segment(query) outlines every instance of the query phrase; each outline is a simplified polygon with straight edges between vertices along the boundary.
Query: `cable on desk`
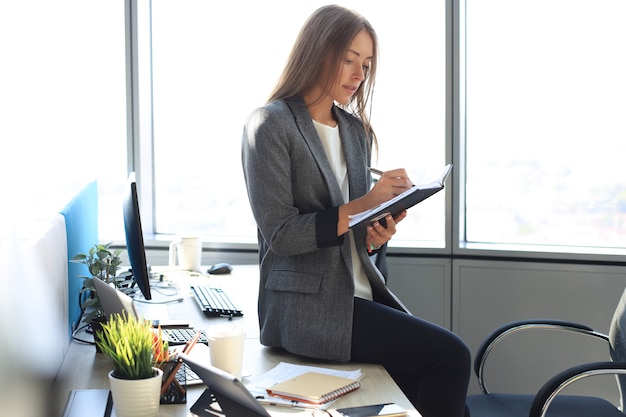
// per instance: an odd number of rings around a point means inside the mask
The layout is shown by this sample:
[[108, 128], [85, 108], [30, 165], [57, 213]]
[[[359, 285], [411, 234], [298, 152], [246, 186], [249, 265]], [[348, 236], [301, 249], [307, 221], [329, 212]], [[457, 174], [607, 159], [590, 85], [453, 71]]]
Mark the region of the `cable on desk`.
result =
[[[150, 289], [152, 291], [168, 297], [176, 297], [179, 293], [179, 289], [172, 285], [164, 285], [160, 284], [156, 285], [151, 282]], [[167, 299], [158, 301], [148, 300], [143, 299], [145, 298], [136, 297], [140, 292], [138, 288], [131, 295], [136, 303], [137, 302], [152, 304], [163, 304], [176, 303], [184, 301], [184, 297], [180, 297]], [[167, 289], [172, 291], [164, 291]]]
[[139, 302], [147, 304], [163, 304], [176, 303], [184, 301], [184, 297], [179, 297], [181, 298], [170, 299], [157, 301], [141, 299], [136, 299], [133, 301], [138, 302]]
[[159, 293], [165, 295], [176, 295], [179, 291], [176, 285], [174, 285], [171, 281], [155, 280], [151, 280], [150, 283], [151, 290], [154, 290]]
[[80, 326], [72, 332], [72, 339], [75, 341], [82, 343], [93, 345], [95, 345], [95, 341], [85, 340], [77, 337], [76, 335], [78, 332], [90, 327], [90, 324], [84, 324], [86, 325]]

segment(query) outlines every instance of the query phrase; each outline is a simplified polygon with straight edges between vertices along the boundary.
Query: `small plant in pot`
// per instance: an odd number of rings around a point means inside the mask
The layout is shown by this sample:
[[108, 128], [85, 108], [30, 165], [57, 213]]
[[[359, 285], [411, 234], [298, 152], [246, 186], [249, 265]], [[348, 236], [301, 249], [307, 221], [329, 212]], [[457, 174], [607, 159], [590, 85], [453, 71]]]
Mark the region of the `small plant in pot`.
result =
[[150, 322], [124, 314], [113, 314], [108, 321], [102, 324], [102, 330], [98, 332], [97, 344], [101, 351], [110, 362], [113, 368], [109, 375], [109, 380], [115, 409], [117, 417], [149, 417], [158, 415], [163, 371], [159, 367], [162, 361], [166, 360], [169, 353], [167, 343], [162, 338], [162, 332], [153, 330]]
[[76, 254], [70, 261], [86, 265], [91, 276], [80, 276], [83, 280], [83, 286], [80, 292], [80, 306], [83, 313], [85, 322], [90, 324], [95, 320], [102, 321], [104, 314], [102, 307], [94, 286], [93, 279], [100, 279], [109, 284], [113, 283], [118, 288], [122, 288], [125, 278], [120, 279], [117, 275], [122, 263], [120, 256], [122, 249], [111, 249], [112, 242], [107, 244], [96, 244], [90, 248], [88, 254], [80, 253]]

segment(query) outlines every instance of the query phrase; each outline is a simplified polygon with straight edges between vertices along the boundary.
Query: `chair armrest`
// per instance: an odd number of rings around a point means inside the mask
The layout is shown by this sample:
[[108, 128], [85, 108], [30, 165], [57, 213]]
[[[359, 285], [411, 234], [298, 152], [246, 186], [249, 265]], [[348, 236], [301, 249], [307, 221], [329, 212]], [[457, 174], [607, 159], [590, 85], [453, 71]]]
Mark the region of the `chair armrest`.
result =
[[613, 375], [626, 374], [626, 362], [594, 362], [572, 367], [556, 375], [543, 385], [536, 395], [530, 410], [529, 417], [545, 417], [551, 403], [558, 394], [570, 384], [586, 377], [600, 375]]
[[560, 320], [544, 319], [533, 319], [511, 322], [496, 329], [484, 340], [477, 351], [474, 363], [474, 371], [478, 379], [479, 385], [483, 393], [489, 393], [484, 381], [484, 369], [489, 353], [501, 340], [510, 335], [519, 331], [536, 329], [545, 330], [552, 330], [574, 332], [601, 339], [608, 343], [609, 339], [607, 335], [596, 332], [588, 326], [577, 323]]

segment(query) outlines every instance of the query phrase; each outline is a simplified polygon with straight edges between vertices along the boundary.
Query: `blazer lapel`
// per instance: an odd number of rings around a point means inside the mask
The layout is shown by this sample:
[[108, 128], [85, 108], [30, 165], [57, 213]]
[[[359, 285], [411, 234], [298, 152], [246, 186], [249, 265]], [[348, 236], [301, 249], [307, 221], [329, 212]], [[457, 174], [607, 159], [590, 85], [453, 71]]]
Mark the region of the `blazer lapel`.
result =
[[344, 203], [344, 199], [323, 146], [314, 125], [309, 112], [302, 99], [292, 99], [287, 102], [295, 118], [296, 124], [305, 142], [309, 148], [319, 168], [321, 174], [328, 185], [333, 205], [339, 206]]
[[343, 120], [344, 116], [339, 112], [335, 111], [336, 117], [339, 123], [339, 130], [347, 168], [349, 175], [350, 200], [357, 198], [363, 195], [368, 191], [366, 166], [364, 166], [364, 161], [368, 161], [368, 156], [365, 150], [367, 145], [360, 143], [354, 128], [347, 120]]

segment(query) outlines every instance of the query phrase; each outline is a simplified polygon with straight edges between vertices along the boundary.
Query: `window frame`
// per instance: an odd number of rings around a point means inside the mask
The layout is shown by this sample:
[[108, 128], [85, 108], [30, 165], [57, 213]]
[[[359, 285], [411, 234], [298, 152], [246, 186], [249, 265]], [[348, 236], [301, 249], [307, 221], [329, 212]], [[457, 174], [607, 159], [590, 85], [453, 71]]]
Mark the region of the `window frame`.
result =
[[[388, 252], [390, 256], [425, 256], [504, 259], [542, 259], [546, 260], [589, 263], [602, 262], [621, 263], [620, 258], [626, 255], [626, 249], [566, 247], [537, 245], [521, 245], [468, 243], [465, 238], [465, 221], [464, 212], [466, 167], [465, 160], [465, 129], [466, 125], [465, 100], [465, 20], [466, 0], [446, 0], [446, 52], [445, 157], [455, 165], [445, 191], [445, 241], [442, 246], [433, 245], [429, 242], [418, 241], [409, 246], [394, 246], [392, 241]], [[152, 114], [151, 47], [151, 0], [125, 0], [126, 14], [126, 33], [128, 96], [128, 171], [135, 171], [137, 175], [142, 211], [142, 222], [146, 239], [154, 245], [164, 246], [173, 236], [156, 234], [154, 224], [154, 186]], [[247, 251], [256, 250], [256, 242], [242, 242], [204, 241], [205, 248], [218, 250]]]

